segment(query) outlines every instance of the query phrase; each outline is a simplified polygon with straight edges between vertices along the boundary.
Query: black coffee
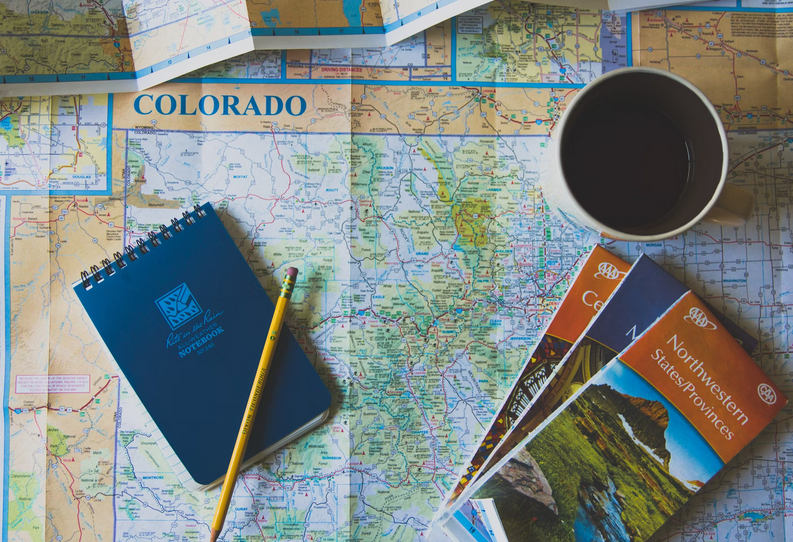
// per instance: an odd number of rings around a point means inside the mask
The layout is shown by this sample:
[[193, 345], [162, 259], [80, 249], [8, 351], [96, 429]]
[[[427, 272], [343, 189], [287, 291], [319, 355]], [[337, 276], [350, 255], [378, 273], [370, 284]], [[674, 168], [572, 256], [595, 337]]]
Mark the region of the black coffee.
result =
[[676, 207], [686, 188], [690, 174], [690, 154], [686, 139], [672, 120], [661, 111], [650, 105], [626, 98], [599, 100], [571, 120], [565, 129], [561, 152], [563, 170], [571, 191], [580, 205], [597, 220], [610, 227], [623, 231], [646, 227], [663, 220]]

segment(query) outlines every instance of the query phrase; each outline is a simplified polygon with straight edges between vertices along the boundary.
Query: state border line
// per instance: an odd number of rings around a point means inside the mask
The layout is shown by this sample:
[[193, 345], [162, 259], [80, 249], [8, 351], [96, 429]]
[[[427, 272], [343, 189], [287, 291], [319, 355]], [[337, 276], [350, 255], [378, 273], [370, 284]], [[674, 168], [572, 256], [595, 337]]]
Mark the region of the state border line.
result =
[[632, 12], [628, 12], [625, 19], [626, 21], [626, 67], [634, 67], [633, 58], [633, 40], [632, 17]]
[[[502, 133], [498, 132], [489, 134], [457, 134], [439, 133], [421, 134], [365, 132], [314, 132], [287, 130], [280, 129], [274, 132], [275, 136], [281, 135], [298, 136], [347, 136], [382, 137], [424, 138], [428, 137], [449, 138], [498, 138], [503, 139], [521, 137], [519, 138], [534, 137], [548, 138], [547, 134], [526, 134]], [[155, 128], [114, 128], [114, 131], [130, 133], [135, 132], [142, 134], [161, 134], [165, 133], [178, 134], [219, 134], [242, 135], [258, 135], [270, 133], [269, 131], [235, 130], [188, 130]], [[532, 122], [530, 126], [538, 126]]]
[[457, 24], [457, 17], [453, 17], [451, 20], [451, 56], [450, 60], [451, 68], [451, 82], [457, 83], [458, 79], [457, 52], [458, 52], [457, 31], [456, 32]]

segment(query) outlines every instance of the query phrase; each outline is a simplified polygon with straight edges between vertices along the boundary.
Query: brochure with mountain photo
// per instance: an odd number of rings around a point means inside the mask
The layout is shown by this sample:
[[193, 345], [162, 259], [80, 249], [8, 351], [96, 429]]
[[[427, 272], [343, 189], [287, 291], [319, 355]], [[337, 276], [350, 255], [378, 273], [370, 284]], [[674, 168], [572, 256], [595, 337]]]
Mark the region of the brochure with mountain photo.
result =
[[462, 493], [466, 486], [476, 475], [490, 454], [509, 431], [553, 372], [554, 367], [560, 362], [625, 276], [631, 265], [600, 246], [596, 246], [590, 253], [558, 307], [544, 334], [533, 350], [486, 431], [482, 440], [439, 510], [448, 509]]
[[599, 540], [640, 542], [647, 539], [714, 475], [769, 424], [788, 399], [747, 354], [695, 293], [687, 292], [658, 321], [567, 400], [551, 417], [472, 486], [471, 502], [492, 499], [492, 506], [476, 508], [488, 516], [496, 542]]

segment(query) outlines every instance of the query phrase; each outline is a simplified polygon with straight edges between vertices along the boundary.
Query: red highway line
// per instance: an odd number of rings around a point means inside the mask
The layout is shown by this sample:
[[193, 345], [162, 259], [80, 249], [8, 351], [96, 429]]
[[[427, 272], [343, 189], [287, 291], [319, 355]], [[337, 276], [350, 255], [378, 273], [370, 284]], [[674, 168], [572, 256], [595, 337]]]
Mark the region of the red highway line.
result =
[[[83, 410], [89, 406], [99, 394], [100, 394], [112, 383], [113, 379], [117, 379], [119, 377], [116, 375], [112, 375], [105, 385], [93, 395], [89, 401], [81, 407], [76, 409], [72, 408], [72, 412], [79, 412]], [[56, 408], [50, 407], [49, 404], [36, 407], [29, 407], [29, 410], [33, 411], [35, 417], [35, 410], [41, 409], [45, 409], [55, 411], [60, 411], [60, 407]], [[13, 412], [16, 408], [9, 405], [8, 407], [7, 407], [9, 411]]]

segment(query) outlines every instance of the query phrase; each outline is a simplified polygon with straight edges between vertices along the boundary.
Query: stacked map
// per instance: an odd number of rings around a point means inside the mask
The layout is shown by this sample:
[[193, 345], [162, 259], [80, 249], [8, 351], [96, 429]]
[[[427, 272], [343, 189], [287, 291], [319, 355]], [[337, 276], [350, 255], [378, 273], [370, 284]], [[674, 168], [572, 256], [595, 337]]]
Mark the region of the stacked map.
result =
[[[22, 0], [0, 0], [0, 96], [138, 91], [254, 50], [356, 47], [383, 47], [394, 44], [465, 11], [486, 4], [487, 0], [227, 0], [196, 0], [172, 2], [165, 0], [60, 0], [53, 2]], [[654, 0], [632, 0], [633, 4], [646, 5]], [[551, 4], [570, 4], [570, 0], [551, 0]], [[665, 0], [666, 4], [683, 3], [692, 0]]]
[[[222, 540], [426, 540], [431, 519], [480, 439], [589, 250], [597, 243], [630, 262], [644, 253], [760, 340], [754, 359], [791, 398], [793, 235], [791, 181], [793, 174], [793, 7], [788, 0], [725, 0], [697, 6], [626, 13], [546, 6], [506, 0], [475, 8], [388, 47], [252, 51], [141, 92], [70, 94], [48, 97], [20, 94], [0, 99], [0, 204], [2, 299], [3, 478], [2, 541], [206, 540], [218, 492], [194, 493], [182, 488], [152, 437], [153, 427], [94, 333], [70, 286], [80, 273], [198, 203], [211, 202], [273, 300], [287, 266], [302, 270], [287, 321], [334, 396], [329, 422], [240, 475]], [[730, 142], [730, 182], [756, 195], [755, 217], [738, 229], [701, 224], [674, 239], [640, 244], [589, 237], [554, 214], [544, 201], [541, 169], [549, 134], [578, 90], [607, 71], [633, 65], [671, 70], [699, 86], [719, 111]], [[664, 526], [653, 540], [791, 539], [793, 510], [793, 409], [789, 407]], [[5, 34], [0, 37], [0, 64], [8, 66], [35, 49], [13, 47]], [[62, 58], [91, 66], [87, 43]], [[73, 17], [87, 4], [111, 14], [110, 3], [74, 2]], [[89, 29], [74, 27], [57, 31], [69, 41]], [[33, 1], [23, 18], [37, 21]], [[64, 20], [53, 17], [41, 23], [50, 29]], [[218, 13], [234, 3], [212, 3]], [[617, 148], [603, 163], [621, 159]]]
[[380, 47], [392, 44], [462, 12], [483, 4], [488, 0], [322, 0], [196, 0], [172, 2], [165, 0], [61, 0], [53, 2], [18, 0], [0, 0], [0, 96], [61, 94], [83, 92], [118, 92], [142, 90], [206, 66], [256, 49], [370, 46]]

